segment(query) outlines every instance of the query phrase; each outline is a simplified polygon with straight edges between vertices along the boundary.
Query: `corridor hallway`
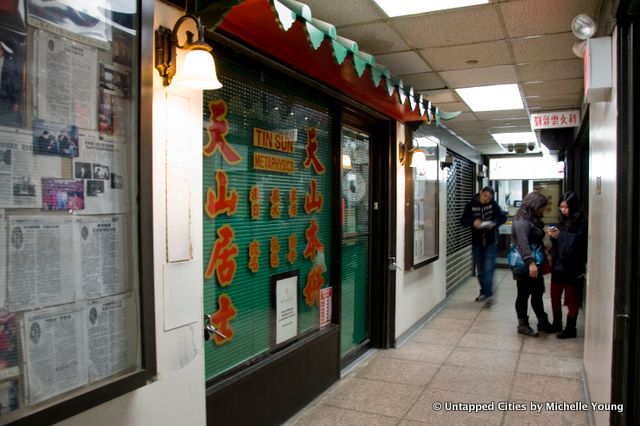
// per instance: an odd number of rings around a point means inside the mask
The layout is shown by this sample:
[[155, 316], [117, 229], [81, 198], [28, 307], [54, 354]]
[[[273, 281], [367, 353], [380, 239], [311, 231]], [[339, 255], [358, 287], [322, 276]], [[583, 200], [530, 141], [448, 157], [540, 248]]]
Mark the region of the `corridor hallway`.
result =
[[[586, 402], [582, 377], [584, 318], [581, 310], [578, 323], [578, 338], [561, 340], [553, 334], [540, 333], [540, 337], [526, 337], [516, 333], [517, 321], [515, 311], [516, 285], [509, 271], [498, 269], [495, 274], [496, 302], [490, 308], [474, 300], [479, 291], [476, 277], [469, 278], [446, 302], [445, 306], [411, 337], [394, 349], [378, 350], [346, 374], [334, 385], [288, 421], [286, 425], [474, 425], [589, 425], [587, 411], [549, 411], [546, 402]], [[475, 413], [441, 410], [436, 412], [433, 407], [446, 402], [469, 403], [494, 403], [496, 410]], [[546, 312], [550, 315], [549, 282], [544, 298]], [[540, 413], [531, 410], [532, 401], [543, 405]], [[515, 403], [511, 406], [498, 410], [498, 403], [505, 401]], [[530, 322], [534, 329], [537, 322], [529, 305]], [[525, 411], [515, 411], [515, 404], [525, 407]]]

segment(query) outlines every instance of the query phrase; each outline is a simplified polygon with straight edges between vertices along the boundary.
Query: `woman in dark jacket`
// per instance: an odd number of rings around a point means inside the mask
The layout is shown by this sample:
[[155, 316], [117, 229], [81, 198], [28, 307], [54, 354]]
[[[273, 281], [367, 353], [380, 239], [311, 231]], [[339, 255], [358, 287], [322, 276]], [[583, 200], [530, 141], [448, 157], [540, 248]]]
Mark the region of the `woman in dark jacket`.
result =
[[545, 235], [544, 226], [541, 218], [548, 203], [547, 197], [536, 190], [525, 196], [513, 222], [512, 229], [512, 243], [516, 245], [519, 253], [528, 266], [528, 273], [524, 275], [513, 273], [517, 283], [517, 295], [515, 307], [518, 318], [518, 333], [535, 337], [539, 335], [530, 326], [528, 321], [527, 304], [529, 297], [531, 297], [531, 305], [538, 319], [538, 331], [548, 332], [552, 329], [545, 312], [542, 298], [544, 291], [544, 282], [540, 268], [536, 263], [532, 250], [532, 246], [537, 245], [542, 246]]
[[[559, 339], [573, 338], [577, 336], [576, 323], [580, 302], [580, 292], [583, 283], [587, 253], [587, 218], [580, 209], [578, 197], [572, 192], [567, 192], [560, 197], [559, 207], [562, 217], [558, 227], [549, 229], [549, 234], [553, 244], [551, 252], [552, 260], [551, 291], [551, 300], [554, 320], [553, 325], [553, 332], [562, 331], [557, 335]], [[566, 327], [562, 330], [562, 314], [561, 297], [564, 290], [565, 303], [568, 307], [568, 313]]]

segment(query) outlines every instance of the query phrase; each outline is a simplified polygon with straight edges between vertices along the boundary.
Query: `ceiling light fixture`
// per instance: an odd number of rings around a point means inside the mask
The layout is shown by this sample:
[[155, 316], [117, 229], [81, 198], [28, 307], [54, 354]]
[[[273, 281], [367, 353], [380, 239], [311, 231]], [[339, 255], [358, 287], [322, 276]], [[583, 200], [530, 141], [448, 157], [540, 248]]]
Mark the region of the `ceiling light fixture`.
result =
[[488, 111], [494, 111], [520, 109], [524, 109], [521, 95], [517, 84], [503, 84], [499, 85], [485, 86], [455, 89], [457, 93], [469, 107], [473, 112]]
[[580, 14], [573, 18], [571, 25], [571, 29], [574, 35], [578, 38], [582, 40], [587, 40], [594, 36], [597, 29], [597, 25], [593, 19], [587, 15], [583, 14]]
[[407, 0], [403, 1], [391, 0], [374, 0], [378, 5], [389, 17], [393, 17], [425, 13], [441, 10], [465, 7], [481, 4], [487, 4], [490, 0], [449, 0], [445, 1], [439, 0]]
[[[191, 89], [217, 89], [223, 87], [217, 77], [214, 60], [211, 53], [212, 49], [204, 40], [204, 27], [201, 23], [199, 18], [192, 15], [185, 15], [177, 20], [172, 31], [161, 25], [155, 32], [155, 66], [163, 80], [163, 85], [168, 86], [176, 74], [177, 68], [177, 58], [176, 49], [180, 48], [188, 51], [184, 58], [180, 74], [176, 78], [177, 84]], [[186, 30], [187, 40], [183, 45], [178, 45], [178, 31], [181, 24], [188, 19], [195, 21], [198, 33], [198, 39], [194, 42], [192, 32]]]

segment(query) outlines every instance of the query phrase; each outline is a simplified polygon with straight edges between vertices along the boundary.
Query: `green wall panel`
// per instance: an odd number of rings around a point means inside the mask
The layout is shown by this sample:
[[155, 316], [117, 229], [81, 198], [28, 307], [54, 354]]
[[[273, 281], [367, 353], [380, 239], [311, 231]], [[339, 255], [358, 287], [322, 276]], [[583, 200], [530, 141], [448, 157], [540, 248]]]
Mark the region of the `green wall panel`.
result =
[[[316, 256], [315, 264], [326, 262], [322, 275], [325, 287], [330, 285], [331, 234], [331, 134], [332, 118], [327, 107], [281, 83], [258, 73], [219, 61], [218, 70], [224, 88], [204, 92], [204, 116], [203, 145], [207, 146], [213, 119], [208, 106], [211, 101], [224, 100], [227, 107], [226, 122], [228, 129], [225, 139], [240, 155], [241, 161], [236, 164], [228, 164], [218, 150], [211, 156], [203, 156], [203, 199], [206, 207], [208, 188], [217, 191], [215, 177], [217, 171], [225, 171], [228, 177], [227, 193], [233, 188], [238, 194], [237, 212], [233, 215], [223, 214], [210, 218], [205, 211], [203, 227], [203, 273], [206, 271], [219, 229], [225, 225], [231, 226], [235, 232], [235, 239], [239, 252], [235, 259], [237, 266], [234, 278], [230, 285], [222, 287], [215, 274], [204, 282], [204, 314], [214, 314], [218, 309], [218, 299], [221, 294], [228, 294], [237, 310], [235, 318], [229, 323], [233, 330], [233, 338], [219, 345], [209, 342], [205, 344], [206, 367], [206, 379], [210, 379], [277, 349], [272, 344], [270, 281], [272, 275], [294, 270], [299, 271], [298, 290], [298, 311], [299, 335], [316, 331], [319, 326], [319, 310], [317, 302], [310, 307], [305, 303], [303, 291], [314, 262], [302, 255], [307, 243], [305, 233], [313, 218], [319, 225], [318, 238], [324, 246], [324, 256]], [[252, 146], [254, 127], [274, 132], [298, 130], [293, 153], [284, 153]], [[254, 169], [252, 159], [255, 152], [287, 158], [294, 161], [295, 173], [289, 174]], [[326, 170], [322, 175], [302, 165], [306, 158], [307, 130], [311, 127], [317, 129], [318, 157]], [[310, 189], [310, 182], [314, 177], [324, 201], [321, 211], [307, 214], [304, 208], [304, 196]], [[256, 239], [260, 244], [259, 271], [254, 273], [249, 268], [249, 243]], [[273, 188], [280, 188], [281, 200], [281, 218], [270, 218], [270, 199]], [[260, 217], [252, 221], [249, 194], [253, 184], [259, 187]], [[270, 237], [277, 237], [280, 243], [279, 266], [275, 268], [270, 267]], [[295, 235], [297, 239], [297, 258], [292, 265], [287, 259], [289, 235]], [[289, 191], [294, 187], [297, 191], [297, 216], [289, 217]]]

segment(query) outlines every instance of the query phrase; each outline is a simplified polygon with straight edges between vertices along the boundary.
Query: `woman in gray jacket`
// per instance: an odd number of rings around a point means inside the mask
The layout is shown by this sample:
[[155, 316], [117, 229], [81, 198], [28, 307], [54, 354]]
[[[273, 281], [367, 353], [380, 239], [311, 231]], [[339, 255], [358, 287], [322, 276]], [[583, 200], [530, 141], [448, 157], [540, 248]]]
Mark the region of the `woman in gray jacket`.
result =
[[538, 331], [550, 332], [552, 328], [545, 311], [542, 298], [545, 288], [540, 266], [536, 264], [532, 250], [532, 246], [538, 245], [542, 247], [545, 234], [542, 218], [544, 210], [548, 204], [548, 200], [546, 196], [537, 191], [533, 191], [525, 196], [513, 222], [512, 229], [512, 243], [516, 244], [519, 254], [528, 266], [528, 272], [522, 275], [514, 273], [514, 278], [517, 282], [517, 295], [515, 307], [518, 318], [518, 333], [535, 337], [539, 335], [529, 326], [527, 310], [527, 303], [531, 296], [531, 305], [538, 319]]

